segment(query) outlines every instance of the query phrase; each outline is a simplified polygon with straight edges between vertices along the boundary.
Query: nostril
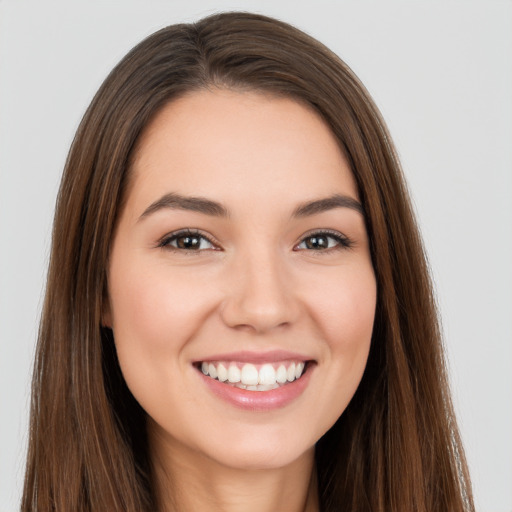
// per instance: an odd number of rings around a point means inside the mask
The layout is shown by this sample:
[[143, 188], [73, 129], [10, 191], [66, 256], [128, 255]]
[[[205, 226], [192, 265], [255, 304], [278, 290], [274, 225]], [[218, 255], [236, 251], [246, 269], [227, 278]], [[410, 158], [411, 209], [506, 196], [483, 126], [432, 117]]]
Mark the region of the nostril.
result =
[[241, 299], [237, 301], [233, 299], [224, 305], [221, 311], [221, 316], [225, 324], [232, 328], [242, 331], [261, 333], [276, 329], [283, 329], [290, 325], [298, 318], [292, 301], [284, 301], [280, 304], [257, 304], [253, 301]]

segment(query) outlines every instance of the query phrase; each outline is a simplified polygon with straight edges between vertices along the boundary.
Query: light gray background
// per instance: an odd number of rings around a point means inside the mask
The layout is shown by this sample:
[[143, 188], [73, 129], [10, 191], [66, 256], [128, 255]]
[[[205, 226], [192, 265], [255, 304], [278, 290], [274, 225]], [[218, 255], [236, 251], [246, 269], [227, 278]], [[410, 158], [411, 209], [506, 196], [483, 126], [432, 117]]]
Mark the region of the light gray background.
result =
[[0, 479], [0, 512], [16, 511], [21, 490], [27, 431], [30, 372], [49, 248], [52, 211], [65, 155], [82, 114], [107, 72], [138, 41], [160, 27], [180, 21], [189, 21], [218, 10], [243, 9], [274, 15], [300, 27], [330, 46], [354, 69], [372, 93], [391, 129], [405, 168], [433, 270], [443, 320], [455, 402], [472, 475], [478, 510], [485, 512], [510, 512], [512, 508], [512, 125], [512, 1], [450, 1], [284, 1], [82, 1], [0, 0]]

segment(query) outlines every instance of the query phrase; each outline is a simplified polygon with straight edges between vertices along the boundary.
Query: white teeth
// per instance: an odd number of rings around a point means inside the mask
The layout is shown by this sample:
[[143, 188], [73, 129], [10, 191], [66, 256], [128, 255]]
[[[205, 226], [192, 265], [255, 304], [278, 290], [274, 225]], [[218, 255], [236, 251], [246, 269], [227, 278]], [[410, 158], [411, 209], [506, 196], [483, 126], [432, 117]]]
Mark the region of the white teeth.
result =
[[264, 364], [259, 371], [259, 384], [264, 385], [272, 385], [276, 383], [276, 372], [271, 364]]
[[305, 362], [300, 361], [298, 362], [289, 362], [281, 364], [276, 369], [273, 364], [269, 363], [264, 364], [258, 369], [255, 364], [247, 363], [240, 369], [240, 364], [232, 363], [215, 363], [201, 362], [201, 368], [202, 373], [221, 382], [227, 382], [237, 387], [254, 391], [267, 391], [271, 389], [275, 389], [288, 382], [292, 382], [302, 376], [305, 366]]
[[271, 385], [265, 385], [261, 384], [257, 386], [259, 391], [267, 391], [273, 389], [277, 389], [275, 388], [280, 387], [275, 383]]
[[235, 383], [240, 382], [241, 378], [241, 373], [239, 368], [235, 365], [230, 365], [228, 371], [228, 381], [232, 383]]
[[259, 374], [257, 369], [253, 364], [248, 363], [243, 366], [241, 373], [241, 379], [240, 379], [243, 384], [250, 385], [257, 385], [259, 380]]
[[304, 369], [304, 362], [298, 362], [295, 369], [295, 378], [297, 379], [301, 376]]
[[268, 391], [273, 389], [277, 389], [279, 387], [277, 383], [273, 385], [247, 385], [249, 386], [242, 385], [238, 385], [238, 384], [235, 386], [239, 387], [243, 386], [244, 387], [241, 389], [246, 389], [250, 391]]
[[224, 382], [227, 380], [228, 380], [228, 371], [224, 365], [223, 364], [219, 364], [217, 368], [217, 377], [219, 381]]
[[287, 382], [287, 371], [285, 366], [284, 365], [280, 365], [277, 370], [276, 375], [276, 382], [282, 384], [286, 382]]
[[293, 382], [291, 381], [295, 380], [295, 363], [292, 363], [289, 367], [287, 371], [287, 379], [289, 382]]
[[217, 379], [217, 371], [216, 367], [212, 364], [210, 363], [208, 366], [208, 372], [211, 377], [215, 379], [216, 377]]

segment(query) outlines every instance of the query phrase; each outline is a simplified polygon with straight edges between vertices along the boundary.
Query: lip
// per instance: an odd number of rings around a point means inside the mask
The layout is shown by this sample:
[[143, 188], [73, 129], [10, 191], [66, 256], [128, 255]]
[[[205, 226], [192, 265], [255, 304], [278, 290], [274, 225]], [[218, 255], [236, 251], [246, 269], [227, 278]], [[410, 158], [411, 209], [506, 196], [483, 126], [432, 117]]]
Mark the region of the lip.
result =
[[218, 354], [207, 357], [203, 359], [199, 359], [193, 362], [195, 364], [203, 362], [228, 361], [257, 364], [270, 363], [276, 363], [282, 361], [292, 360], [305, 362], [313, 360], [312, 358], [304, 355], [289, 351], [281, 350], [271, 350], [273, 351], [262, 352], [242, 351]]
[[[286, 384], [276, 389], [265, 391], [250, 391], [238, 388], [204, 375], [200, 370], [197, 371], [198, 375], [209, 389], [212, 392], [218, 397], [231, 405], [243, 410], [252, 411], [270, 411], [279, 409], [284, 407], [300, 397], [306, 388], [316, 365], [315, 363], [307, 359], [301, 359], [299, 360], [309, 361], [303, 374], [300, 378]], [[288, 356], [273, 361], [290, 359], [288, 352]], [[223, 354], [219, 359], [226, 360], [227, 354]], [[243, 362], [255, 362], [254, 358]], [[239, 361], [241, 359], [233, 359]]]

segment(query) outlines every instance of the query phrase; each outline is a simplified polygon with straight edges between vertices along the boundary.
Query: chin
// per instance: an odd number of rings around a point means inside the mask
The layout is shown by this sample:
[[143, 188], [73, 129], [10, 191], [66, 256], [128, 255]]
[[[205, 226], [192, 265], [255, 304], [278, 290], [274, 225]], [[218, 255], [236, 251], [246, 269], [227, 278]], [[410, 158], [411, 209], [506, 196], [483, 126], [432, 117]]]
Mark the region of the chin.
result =
[[314, 454], [314, 441], [307, 441], [303, 436], [296, 438], [287, 433], [276, 435], [263, 435], [259, 433], [250, 433], [246, 432], [236, 437], [232, 436], [230, 440], [218, 444], [218, 450], [215, 445], [210, 444], [204, 453], [210, 458], [224, 466], [240, 470], [269, 470], [282, 468], [291, 465], [300, 458]]

